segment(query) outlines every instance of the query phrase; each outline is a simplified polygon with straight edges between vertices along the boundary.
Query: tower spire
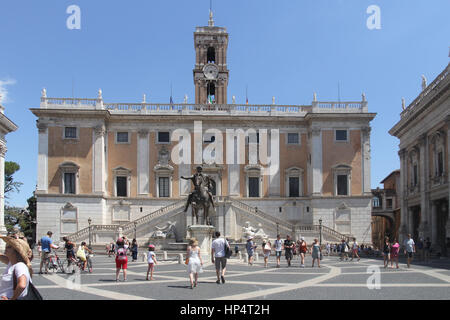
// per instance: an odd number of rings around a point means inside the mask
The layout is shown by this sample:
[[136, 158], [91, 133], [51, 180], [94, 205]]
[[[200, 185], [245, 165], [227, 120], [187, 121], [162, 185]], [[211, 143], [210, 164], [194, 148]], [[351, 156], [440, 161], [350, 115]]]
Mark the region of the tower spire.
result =
[[208, 25], [209, 27], [213, 27], [214, 25], [213, 15], [212, 6], [212, 0], [210, 0], [210, 7], [209, 18]]

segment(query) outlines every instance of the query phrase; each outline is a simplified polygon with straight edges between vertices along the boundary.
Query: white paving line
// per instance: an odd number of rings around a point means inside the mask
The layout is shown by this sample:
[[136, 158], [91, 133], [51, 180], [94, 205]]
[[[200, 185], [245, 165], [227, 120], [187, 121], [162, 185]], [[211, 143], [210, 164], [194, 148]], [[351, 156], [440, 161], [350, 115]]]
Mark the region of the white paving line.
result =
[[326, 274], [313, 279], [306, 280], [299, 283], [287, 285], [280, 288], [274, 288], [268, 289], [252, 292], [222, 297], [211, 299], [214, 300], [235, 300], [254, 299], [260, 297], [279, 293], [299, 289], [311, 286], [335, 277], [341, 274], [340, 268], [331, 267], [330, 272]]
[[433, 277], [445, 282], [450, 283], [450, 276], [449, 276], [442, 274], [439, 273], [434, 270], [427, 270], [411, 269], [415, 272], [419, 272], [426, 275]]
[[[399, 284], [390, 283], [386, 284], [382, 283], [381, 285], [380, 283], [381, 288], [386, 287], [450, 287], [450, 284], [420, 283], [397, 283]], [[336, 283], [330, 284], [324, 283], [326, 284], [317, 284], [310, 286], [313, 287], [362, 287], [367, 288], [367, 284], [353, 283]]]
[[132, 295], [121, 293], [93, 288], [87, 285], [80, 285], [80, 289], [73, 288], [71, 289], [67, 287], [68, 281], [62, 277], [57, 275], [47, 276], [49, 275], [44, 275], [44, 278], [56, 284], [61, 288], [72, 290], [94, 295], [117, 300], [154, 300], [145, 297]]

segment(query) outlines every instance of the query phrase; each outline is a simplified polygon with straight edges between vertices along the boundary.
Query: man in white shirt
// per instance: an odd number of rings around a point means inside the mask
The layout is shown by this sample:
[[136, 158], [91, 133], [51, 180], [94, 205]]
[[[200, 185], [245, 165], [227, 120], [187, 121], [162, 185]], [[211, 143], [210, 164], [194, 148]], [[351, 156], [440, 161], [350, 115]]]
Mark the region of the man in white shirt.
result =
[[411, 236], [411, 234], [408, 234], [408, 239], [405, 239], [404, 243], [405, 251], [404, 251], [407, 256], [407, 264], [408, 268], [410, 268], [410, 264], [412, 260], [413, 256], [413, 254], [415, 251], [415, 243]]
[[216, 239], [212, 243], [211, 255], [212, 263], [215, 264], [216, 270], [217, 279], [216, 283], [220, 285], [220, 279], [224, 284], [225, 282], [224, 276], [226, 271], [226, 265], [227, 259], [225, 255], [225, 245], [230, 250], [229, 244], [227, 240], [223, 238], [220, 238], [220, 232], [216, 231], [215, 234]]
[[353, 238], [352, 253], [352, 257], [350, 261], [354, 261], [353, 260], [355, 256], [359, 259], [357, 260], [360, 261], [360, 258], [358, 254], [358, 250], [359, 246], [356, 240], [356, 238]]
[[278, 233], [277, 238], [274, 243], [274, 246], [276, 254], [277, 264], [277, 268], [281, 267], [280, 266], [280, 260], [282, 252], [282, 247], [283, 241]]

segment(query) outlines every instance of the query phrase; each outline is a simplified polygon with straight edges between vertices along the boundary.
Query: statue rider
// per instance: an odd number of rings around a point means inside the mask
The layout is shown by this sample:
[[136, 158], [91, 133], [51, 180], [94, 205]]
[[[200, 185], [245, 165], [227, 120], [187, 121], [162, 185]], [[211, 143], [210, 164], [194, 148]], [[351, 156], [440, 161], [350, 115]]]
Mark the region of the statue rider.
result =
[[[199, 166], [196, 168], [196, 172], [193, 176], [187, 177], [181, 176], [182, 179], [186, 180], [190, 180], [193, 182], [195, 190], [189, 194], [186, 205], [184, 211], [185, 213], [192, 202], [193, 198], [200, 190], [201, 184], [205, 183], [206, 186], [209, 199], [206, 199], [206, 201], [210, 201], [214, 209], [214, 204], [213, 197], [210, 191], [210, 185], [209, 180], [207, 175], [202, 174], [202, 168], [203, 167]], [[200, 184], [197, 183], [197, 177], [200, 176], [201, 180]]]

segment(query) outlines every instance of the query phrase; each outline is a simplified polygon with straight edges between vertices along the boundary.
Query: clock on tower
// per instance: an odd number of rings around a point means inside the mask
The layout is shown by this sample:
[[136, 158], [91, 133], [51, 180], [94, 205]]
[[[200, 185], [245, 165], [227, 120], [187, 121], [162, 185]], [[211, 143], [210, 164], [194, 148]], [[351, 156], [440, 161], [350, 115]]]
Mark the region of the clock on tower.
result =
[[195, 88], [195, 104], [202, 104], [215, 103], [220, 104], [227, 104], [227, 90], [229, 71], [227, 68], [227, 59], [228, 34], [225, 28], [214, 26], [214, 21], [212, 17], [212, 11], [210, 11], [210, 17], [208, 26], [202, 27], [197, 27], [194, 33], [194, 42], [196, 53], [196, 62], [193, 72]]

